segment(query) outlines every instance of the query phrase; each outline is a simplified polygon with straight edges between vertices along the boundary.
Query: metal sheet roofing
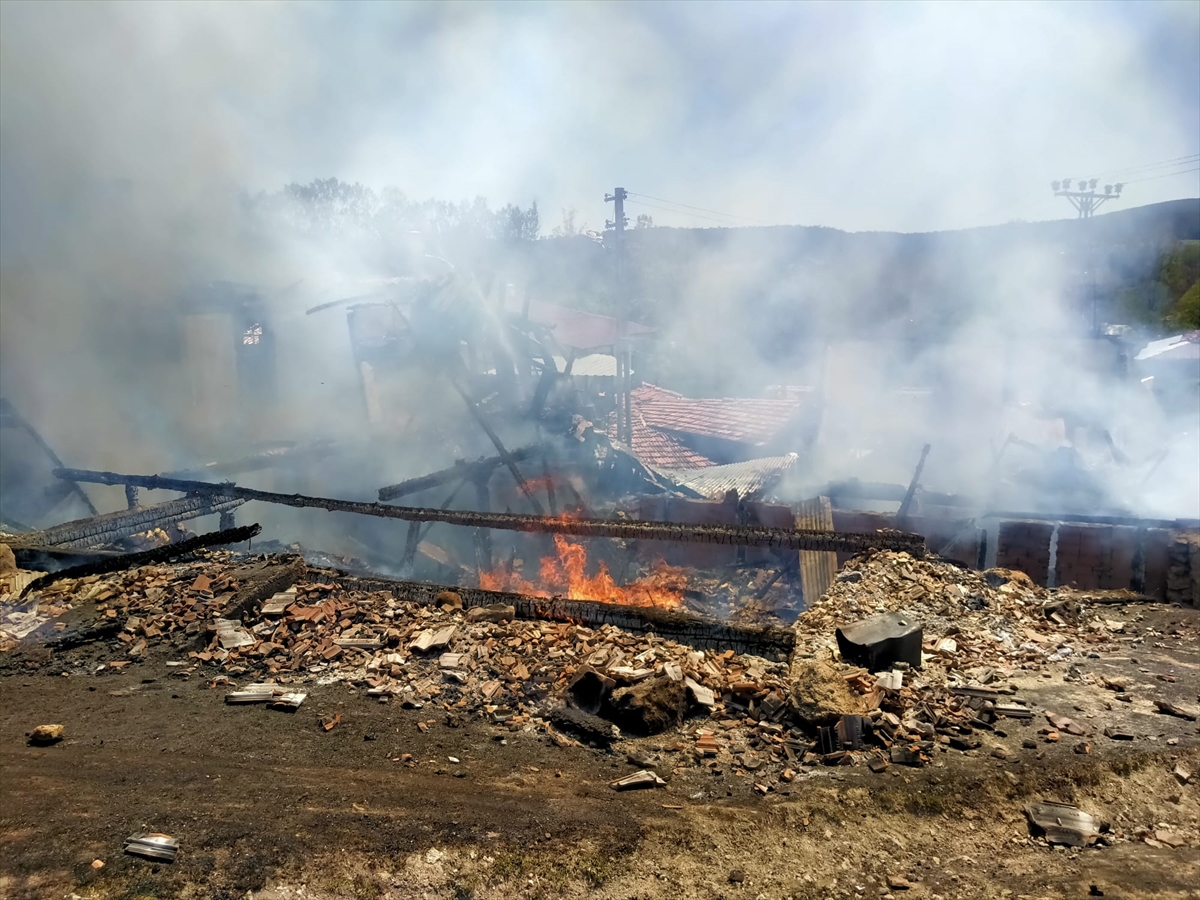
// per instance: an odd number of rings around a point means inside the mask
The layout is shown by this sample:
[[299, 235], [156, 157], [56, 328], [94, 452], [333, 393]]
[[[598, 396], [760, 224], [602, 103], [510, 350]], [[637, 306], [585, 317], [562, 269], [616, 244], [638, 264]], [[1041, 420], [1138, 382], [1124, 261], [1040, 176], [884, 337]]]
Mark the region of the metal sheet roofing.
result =
[[1157, 360], [1177, 360], [1200, 359], [1200, 331], [1193, 331], [1150, 342], [1135, 356], [1136, 361]]
[[677, 469], [655, 468], [656, 472], [671, 482], [710, 499], [722, 499], [729, 490], [736, 490], [740, 498], [755, 497], [771, 487], [791, 468], [798, 458], [794, 452], [787, 455], [750, 460], [737, 463], [699, 468]]

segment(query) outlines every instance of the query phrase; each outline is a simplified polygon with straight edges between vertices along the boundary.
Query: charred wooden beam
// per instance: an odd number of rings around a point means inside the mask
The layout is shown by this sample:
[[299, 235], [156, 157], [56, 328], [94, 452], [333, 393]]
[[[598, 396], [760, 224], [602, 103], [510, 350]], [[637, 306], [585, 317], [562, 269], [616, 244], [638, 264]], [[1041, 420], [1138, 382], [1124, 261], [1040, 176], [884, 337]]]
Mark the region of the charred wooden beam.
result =
[[[484, 475], [490, 475], [496, 468], [504, 463], [501, 457], [495, 456], [472, 462], [456, 462], [454, 466], [425, 475], [380, 488], [378, 494], [379, 501], [389, 501], [448, 483], [456, 479], [465, 479], [473, 480]], [[509, 450], [509, 457], [515, 461], [523, 461], [535, 458], [539, 452], [537, 444]]]
[[214, 462], [188, 469], [167, 473], [172, 477], [189, 478], [230, 477], [248, 472], [284, 465], [295, 465], [325, 458], [343, 449], [342, 445], [329, 441], [321, 441], [313, 444], [273, 448], [262, 452], [226, 462]]
[[146, 565], [156, 564], [180, 557], [204, 548], [239, 543], [249, 540], [261, 532], [261, 526], [253, 525], [214, 532], [144, 551], [111, 556], [44, 575], [30, 583], [23, 592], [21, 596], [38, 591], [56, 581], [67, 578], [80, 578], [92, 575], [106, 574]]
[[478, 405], [465, 388], [460, 385], [456, 379], [451, 379], [453, 385], [466, 404], [469, 412], [490, 440], [521, 490], [537, 515], [542, 515], [542, 508], [525, 479], [516, 465], [515, 461], [483, 414]]
[[723, 650], [731, 649], [739, 653], [751, 653], [770, 659], [785, 660], [794, 648], [795, 635], [791, 628], [781, 625], [741, 625], [679, 609], [668, 609], [528, 596], [523, 594], [358, 576], [337, 572], [324, 572], [322, 581], [336, 581], [346, 589], [368, 592], [386, 591], [399, 600], [436, 606], [440, 592], [452, 591], [459, 595], [465, 609], [500, 604], [513, 607], [517, 616], [522, 618], [569, 622], [594, 627], [610, 625], [635, 633], [652, 632], [658, 636], [701, 649]]
[[[16, 409], [7, 399], [0, 397], [0, 424], [4, 427], [12, 427], [25, 431], [44, 454], [56, 467], [62, 468], [63, 464], [61, 460], [36, 429], [18, 413]], [[86, 493], [77, 483], [71, 483], [70, 488], [82, 501], [91, 514], [97, 515], [98, 511]]]
[[32, 571], [56, 572], [68, 567], [73, 567], [119, 557], [123, 555], [122, 551], [90, 549], [85, 550], [60, 547], [27, 546], [13, 547], [13, 552], [19, 568]]
[[255, 500], [302, 508], [314, 508], [409, 521], [441, 522], [466, 527], [478, 527], [534, 533], [561, 533], [575, 536], [762, 547], [780, 550], [812, 550], [855, 553], [874, 548], [904, 551], [920, 557], [926, 552], [923, 536], [893, 530], [868, 533], [811, 531], [750, 525], [731, 526], [618, 520], [556, 518], [533, 515], [409, 507], [271, 492], [236, 486], [232, 483], [213, 484], [161, 477], [81, 470], [56, 470], [57, 476], [77, 481], [113, 485], [132, 484], [149, 489], [207, 493], [249, 501]]
[[37, 532], [25, 533], [7, 541], [13, 548], [24, 547], [88, 548], [97, 546], [152, 529], [225, 511], [240, 505], [246, 500], [224, 495], [217, 486], [217, 490], [149, 506], [115, 512], [70, 522]]
[[931, 449], [931, 445], [927, 443], [922, 448], [921, 455], [907, 490], [901, 503], [894, 520], [897, 525], [903, 525], [908, 516], [927, 457]]

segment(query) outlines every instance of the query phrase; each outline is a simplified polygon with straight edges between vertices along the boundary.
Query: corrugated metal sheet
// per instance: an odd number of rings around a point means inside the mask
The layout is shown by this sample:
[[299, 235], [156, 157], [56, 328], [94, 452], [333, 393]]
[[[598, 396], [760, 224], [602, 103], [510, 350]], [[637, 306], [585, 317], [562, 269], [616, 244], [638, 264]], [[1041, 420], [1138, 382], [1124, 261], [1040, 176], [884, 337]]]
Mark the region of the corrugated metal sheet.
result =
[[803, 397], [791, 397], [786, 399], [730, 398], [699, 399], [679, 397], [658, 397], [638, 403], [638, 410], [649, 425], [661, 431], [669, 431], [723, 439], [753, 444], [765, 443], [781, 431], [802, 407], [805, 401]]
[[[828, 589], [837, 573], [837, 554], [831, 552], [799, 551], [799, 561], [805, 605], [812, 606]], [[799, 529], [834, 531], [832, 505], [829, 497], [821, 496], [798, 504], [796, 508], [795, 527]]]
[[736, 490], [740, 498], [758, 496], [775, 484], [778, 480], [796, 461], [798, 454], [790, 453], [783, 456], [769, 457], [730, 464], [697, 468], [678, 468], [672, 469], [655, 467], [655, 471], [671, 482], [693, 491], [703, 497], [711, 499], [721, 499], [730, 490]]

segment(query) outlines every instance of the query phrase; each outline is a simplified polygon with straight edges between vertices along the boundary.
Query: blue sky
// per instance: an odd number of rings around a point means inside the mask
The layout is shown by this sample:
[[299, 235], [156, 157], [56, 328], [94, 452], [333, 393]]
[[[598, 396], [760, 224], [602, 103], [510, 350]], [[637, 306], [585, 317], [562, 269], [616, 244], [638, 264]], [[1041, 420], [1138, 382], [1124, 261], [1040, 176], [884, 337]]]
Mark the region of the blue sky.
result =
[[[1070, 208], [1050, 195], [1049, 181], [1148, 165], [1200, 153], [1200, 3], [1138, 1], [1101, 3], [507, 3], [5, 4], [0, 22], [0, 153], [7, 187], [52, 197], [75, 180], [126, 178], [188, 185], [177, 202], [204, 202], [214, 190], [234, 184], [269, 189], [285, 182], [330, 176], [398, 186], [414, 197], [466, 198], [484, 194], [492, 203], [539, 201], [547, 229], [567, 206], [594, 227], [606, 216], [602, 195], [614, 186], [743, 218], [634, 206], [664, 224], [801, 223], [860, 230], [932, 230], [1067, 215]], [[1133, 171], [1126, 197], [1109, 208], [1200, 194], [1200, 175], [1185, 163]]]

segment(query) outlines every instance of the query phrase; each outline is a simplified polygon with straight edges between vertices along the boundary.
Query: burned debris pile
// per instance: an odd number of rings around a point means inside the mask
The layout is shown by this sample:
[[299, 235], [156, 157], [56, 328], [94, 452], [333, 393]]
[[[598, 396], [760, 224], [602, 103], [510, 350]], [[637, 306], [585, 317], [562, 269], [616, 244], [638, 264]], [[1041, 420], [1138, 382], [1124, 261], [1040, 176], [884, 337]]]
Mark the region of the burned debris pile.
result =
[[[340, 682], [376, 701], [434, 713], [454, 725], [475, 718], [506, 730], [534, 729], [563, 745], [578, 741], [600, 746], [644, 735], [677, 734], [664, 761], [676, 770], [693, 765], [749, 778], [763, 795], [800, 776], [808, 765], [863, 765], [880, 772], [894, 764], [924, 766], [941, 753], [978, 751], [987, 732], [1003, 732], [1005, 722], [1042, 724], [1038, 742], [1090, 738], [1090, 726], [1021, 701], [1010, 679], [1111, 647], [1130, 638], [1099, 597], [1035, 587], [1024, 575], [1003, 570], [971, 571], [937, 559], [918, 559], [904, 552], [873, 551], [850, 560], [826, 595], [790, 629], [733, 627], [704, 647], [667, 637], [671, 622], [686, 623], [690, 613], [611, 606], [615, 622], [585, 624], [588, 604], [365, 578], [307, 567], [299, 558], [198, 550], [192, 558], [115, 573], [62, 578], [14, 603], [8, 594], [0, 627], [9, 670], [44, 664], [29, 647], [76, 648], [50, 664], [109, 675], [152, 660], [166, 663], [177, 677], [223, 687], [235, 703], [264, 703], [295, 711], [310, 684]], [[893, 658], [886, 649], [868, 666], [849, 665], [837, 647], [837, 632], [886, 613], [922, 624], [915, 665], [905, 641]], [[758, 653], [719, 647], [722, 639]]]

